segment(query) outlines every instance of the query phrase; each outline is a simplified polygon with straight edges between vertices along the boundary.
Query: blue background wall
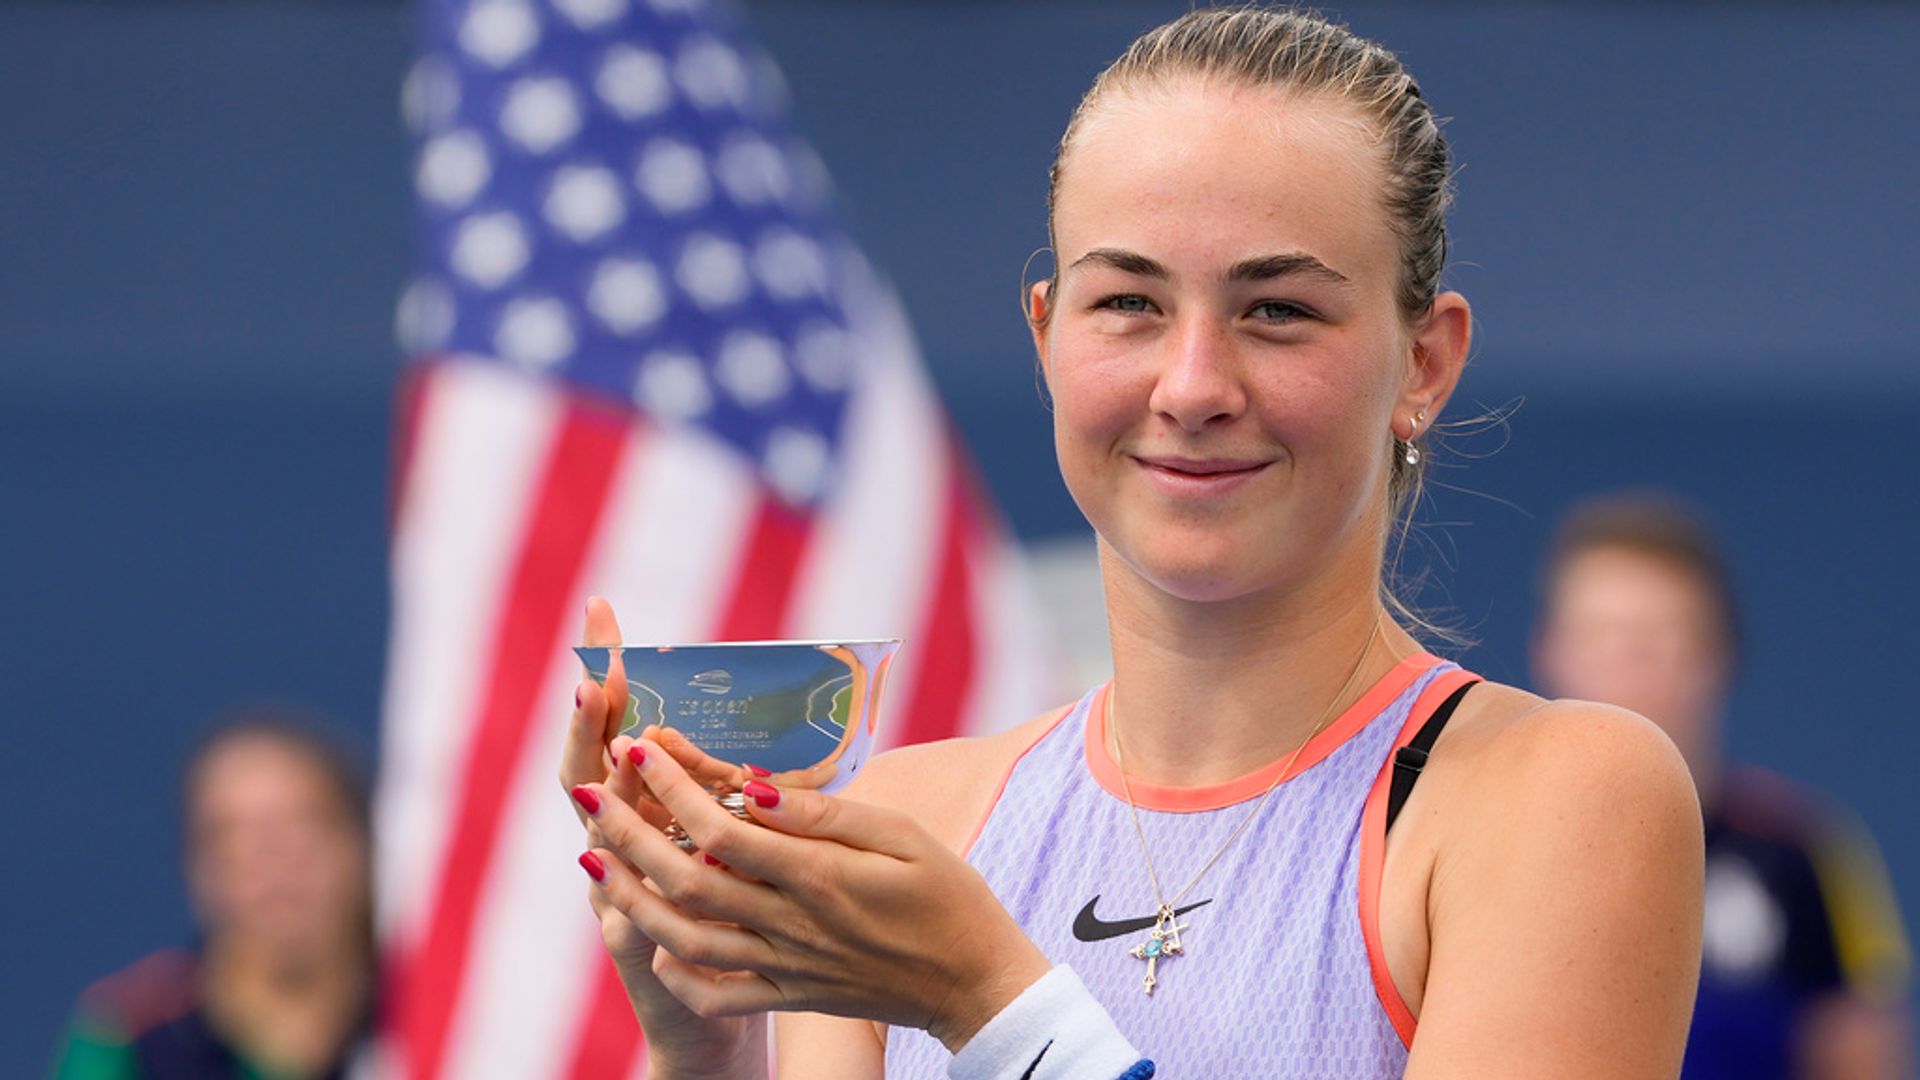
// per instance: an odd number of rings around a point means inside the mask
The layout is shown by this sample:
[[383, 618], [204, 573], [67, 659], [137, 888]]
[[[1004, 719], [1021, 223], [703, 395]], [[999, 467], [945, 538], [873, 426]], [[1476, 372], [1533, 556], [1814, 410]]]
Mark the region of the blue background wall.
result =
[[[370, 747], [382, 666], [392, 301], [407, 271], [408, 148], [395, 103], [409, 43], [402, 9], [373, 3], [23, 3], [0, 7], [0, 594], [6, 754], [0, 761], [0, 819], [12, 824], [0, 915], [11, 928], [0, 1006], [10, 1018], [0, 1075], [32, 1075], [75, 993], [94, 976], [188, 932], [175, 845], [175, 773], [194, 732], [218, 708], [261, 697], [299, 699], [333, 712]], [[1732, 718], [1734, 751], [1845, 796], [1880, 834], [1912, 922], [1920, 909], [1920, 839], [1910, 763], [1920, 758], [1909, 675], [1920, 404], [1920, 154], [1908, 127], [1920, 104], [1907, 76], [1920, 45], [1920, 11], [1888, 6], [1346, 4], [1339, 13], [1400, 51], [1444, 114], [1461, 163], [1453, 282], [1476, 302], [1481, 338], [1463, 395], [1491, 405], [1526, 398], [1506, 429], [1461, 446], [1427, 520], [1454, 611], [1482, 640], [1466, 659], [1491, 676], [1523, 682], [1533, 566], [1553, 518], [1583, 492], [1626, 484], [1664, 484], [1699, 498], [1728, 536], [1750, 617], [1751, 652]], [[1044, 170], [1066, 114], [1099, 66], [1181, 3], [884, 3], [879, 0], [764, 0], [747, 5], [793, 86], [802, 122], [836, 175], [851, 222], [906, 296], [936, 378], [1018, 531], [1033, 539], [1084, 527], [1045, 462], [1051, 447], [1015, 302], [1021, 262], [1043, 241]]]

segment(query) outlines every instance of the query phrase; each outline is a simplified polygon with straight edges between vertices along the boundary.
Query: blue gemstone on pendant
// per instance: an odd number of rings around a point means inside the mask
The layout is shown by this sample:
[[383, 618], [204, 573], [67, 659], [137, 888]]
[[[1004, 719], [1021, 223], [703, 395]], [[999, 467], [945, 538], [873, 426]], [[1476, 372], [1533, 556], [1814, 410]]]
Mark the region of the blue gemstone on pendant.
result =
[[1144, 952], [1147, 958], [1155, 958], [1162, 954], [1163, 942], [1159, 939], [1152, 939], [1146, 944]]

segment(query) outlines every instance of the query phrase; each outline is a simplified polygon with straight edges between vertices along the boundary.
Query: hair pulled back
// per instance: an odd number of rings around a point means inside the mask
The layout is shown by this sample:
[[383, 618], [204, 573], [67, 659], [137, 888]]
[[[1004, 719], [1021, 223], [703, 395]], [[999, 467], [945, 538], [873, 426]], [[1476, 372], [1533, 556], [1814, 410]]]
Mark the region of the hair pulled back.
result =
[[[1199, 79], [1234, 88], [1264, 88], [1348, 105], [1365, 120], [1381, 149], [1383, 207], [1402, 249], [1396, 299], [1403, 318], [1411, 323], [1426, 313], [1438, 292], [1449, 249], [1445, 218], [1452, 199], [1450, 151], [1438, 121], [1415, 80], [1392, 52], [1309, 10], [1237, 6], [1198, 9], [1144, 34], [1097, 77], [1072, 114], [1049, 169], [1048, 226], [1050, 244], [1064, 167], [1084, 121], [1108, 95], [1160, 88], [1182, 80]], [[1415, 433], [1422, 450], [1410, 464], [1401, 448], [1393, 447], [1387, 505], [1389, 530], [1398, 536], [1395, 556], [1404, 544], [1408, 519], [1421, 491], [1427, 430]], [[1453, 636], [1419, 616], [1396, 596], [1390, 582], [1383, 584], [1383, 601], [1406, 625], [1444, 637]]]
[[1162, 85], [1184, 78], [1201, 78], [1236, 87], [1269, 88], [1342, 102], [1356, 109], [1369, 123], [1384, 151], [1384, 202], [1403, 249], [1398, 301], [1408, 320], [1424, 312], [1436, 294], [1447, 253], [1445, 216], [1451, 201], [1449, 149], [1437, 121], [1414, 79], [1390, 51], [1310, 11], [1232, 6], [1197, 10], [1146, 33], [1097, 77], [1072, 114], [1049, 171], [1048, 209], [1050, 233], [1065, 160], [1086, 117], [1110, 93]]

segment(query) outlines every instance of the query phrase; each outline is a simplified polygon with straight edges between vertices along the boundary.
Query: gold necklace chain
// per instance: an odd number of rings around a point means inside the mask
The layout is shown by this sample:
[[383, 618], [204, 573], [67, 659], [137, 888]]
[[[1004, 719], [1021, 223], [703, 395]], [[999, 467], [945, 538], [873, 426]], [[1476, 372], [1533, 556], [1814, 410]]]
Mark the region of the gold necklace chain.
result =
[[1302, 751], [1326, 726], [1358, 677], [1379, 636], [1380, 620], [1377, 613], [1370, 635], [1345, 682], [1303, 740], [1292, 751], [1261, 796], [1217, 850], [1170, 900], [1165, 896], [1150, 852], [1124, 763], [1124, 755], [1113, 704], [1113, 693], [1109, 690], [1105, 704], [1107, 727], [1113, 734], [1115, 764], [1119, 771], [1129, 810], [1157, 904], [1155, 923], [1147, 939], [1130, 951], [1133, 955], [1148, 962], [1144, 983], [1145, 992], [1151, 996], [1157, 984], [1157, 961], [1164, 956], [1184, 951], [1174, 906], [1187, 895], [1251, 825], [1270, 796], [1289, 774]]

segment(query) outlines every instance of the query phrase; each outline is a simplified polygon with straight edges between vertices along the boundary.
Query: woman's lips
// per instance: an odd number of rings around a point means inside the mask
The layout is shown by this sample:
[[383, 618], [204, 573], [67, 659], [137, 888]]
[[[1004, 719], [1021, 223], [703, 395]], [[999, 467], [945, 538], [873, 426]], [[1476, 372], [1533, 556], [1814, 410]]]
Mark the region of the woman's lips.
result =
[[1216, 496], [1237, 489], [1268, 466], [1269, 462], [1238, 459], [1199, 459], [1172, 457], [1135, 457], [1136, 461], [1152, 481], [1170, 494], [1188, 497]]

